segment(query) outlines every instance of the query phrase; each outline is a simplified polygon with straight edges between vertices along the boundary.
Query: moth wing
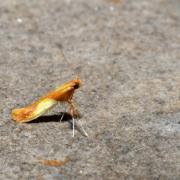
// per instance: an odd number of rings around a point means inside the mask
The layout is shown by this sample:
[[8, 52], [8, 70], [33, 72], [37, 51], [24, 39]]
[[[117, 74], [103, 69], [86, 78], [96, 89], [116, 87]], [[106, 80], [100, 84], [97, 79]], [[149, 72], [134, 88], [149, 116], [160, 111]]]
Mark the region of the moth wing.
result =
[[13, 120], [17, 121], [18, 122], [28, 122], [33, 120], [37, 118], [45, 113], [50, 109], [55, 106], [58, 102], [56, 100], [49, 98], [46, 98], [42, 99], [34, 103], [29, 106], [19, 109], [16, 109], [12, 110], [12, 116]]

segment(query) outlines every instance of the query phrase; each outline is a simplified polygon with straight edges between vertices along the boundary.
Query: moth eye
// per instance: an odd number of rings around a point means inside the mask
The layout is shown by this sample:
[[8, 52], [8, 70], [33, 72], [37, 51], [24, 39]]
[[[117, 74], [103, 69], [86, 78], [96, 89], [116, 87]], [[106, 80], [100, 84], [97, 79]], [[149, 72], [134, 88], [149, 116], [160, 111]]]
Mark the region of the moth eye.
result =
[[79, 88], [79, 84], [75, 84], [74, 87], [76, 89], [78, 89]]

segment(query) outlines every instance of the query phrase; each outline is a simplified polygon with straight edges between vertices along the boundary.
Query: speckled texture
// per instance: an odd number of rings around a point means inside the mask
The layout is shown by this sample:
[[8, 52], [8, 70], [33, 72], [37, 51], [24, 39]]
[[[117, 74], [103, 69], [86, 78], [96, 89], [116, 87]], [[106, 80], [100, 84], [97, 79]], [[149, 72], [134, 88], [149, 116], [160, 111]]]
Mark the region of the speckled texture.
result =
[[[0, 179], [24, 179], [50, 180], [63, 179], [129, 179], [149, 179], [176, 180], [180, 179], [180, 0], [169, 0], [93, 0], [89, 1], [79, 0], [52, 0], [48, 1], [40, 0], [1, 1], [0, 8]], [[23, 107], [45, 93], [67, 81], [74, 78], [75, 74], [79, 74], [82, 81], [82, 87], [76, 91], [75, 96], [82, 116], [81, 120], [90, 137], [83, 137], [77, 130], [73, 139], [72, 132], [67, 121], [58, 123], [59, 113], [65, 111], [66, 106], [60, 105], [48, 113], [50, 117], [41, 118], [37, 123], [17, 124], [11, 120], [10, 112], [14, 108]], [[71, 160], [62, 167], [49, 167], [39, 163], [37, 159], [53, 159], [62, 160], [69, 156]], [[62, 49], [68, 60], [69, 64], [62, 58]]]

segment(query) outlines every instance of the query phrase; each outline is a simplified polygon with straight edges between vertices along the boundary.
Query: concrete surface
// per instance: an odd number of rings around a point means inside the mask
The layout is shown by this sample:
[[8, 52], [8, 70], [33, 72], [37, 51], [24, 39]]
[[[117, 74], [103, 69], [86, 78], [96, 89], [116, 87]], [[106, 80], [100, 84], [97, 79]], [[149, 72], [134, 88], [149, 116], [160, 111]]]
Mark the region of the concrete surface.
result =
[[[171, 180], [180, 179], [180, 0], [136, 0], [93, 0], [89, 1], [77, 0], [52, 0], [48, 1], [42, 0], [7, 0], [1, 1], [0, 8], [0, 179], [36, 179], [40, 180], [59, 179], [129, 179], [154, 179]], [[60, 105], [51, 111], [37, 122], [22, 124], [17, 124], [11, 120], [10, 112], [13, 108], [22, 107], [30, 103], [50, 90], [75, 77], [75, 74], [79, 74], [82, 81], [82, 87], [76, 91], [75, 98], [79, 105], [79, 109], [82, 115], [81, 120], [90, 137], [84, 137], [77, 131], [72, 139], [72, 131], [67, 120], [59, 124], [59, 114], [67, 109], [64, 105]], [[56, 167], [41, 164], [38, 159], [58, 160], [62, 161], [67, 157], [71, 160], [62, 166]], [[62, 50], [68, 59], [69, 65], [62, 57]]]

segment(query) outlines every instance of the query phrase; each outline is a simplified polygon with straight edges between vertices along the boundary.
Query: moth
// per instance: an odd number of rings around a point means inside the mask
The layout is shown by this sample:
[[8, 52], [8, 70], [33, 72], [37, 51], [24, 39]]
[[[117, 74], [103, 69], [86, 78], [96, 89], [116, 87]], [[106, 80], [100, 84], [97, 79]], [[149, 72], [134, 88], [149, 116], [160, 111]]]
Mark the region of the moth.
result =
[[[80, 87], [81, 81], [79, 77], [76, 77], [76, 78], [66, 83], [54, 90], [49, 92], [48, 94], [38, 99], [38, 100], [27, 106], [19, 109], [13, 109], [12, 112], [12, 119], [15, 121], [20, 123], [29, 122], [35, 119], [44, 114], [49, 110], [59, 103], [63, 102], [67, 102], [69, 105], [69, 112], [72, 117], [73, 123], [73, 137], [74, 135], [74, 117], [78, 117], [80, 116], [78, 111], [72, 99], [76, 89], [77, 89]], [[85, 135], [87, 136], [87, 134], [84, 130], [82, 127]], [[61, 119], [61, 121], [63, 117], [62, 115]]]

